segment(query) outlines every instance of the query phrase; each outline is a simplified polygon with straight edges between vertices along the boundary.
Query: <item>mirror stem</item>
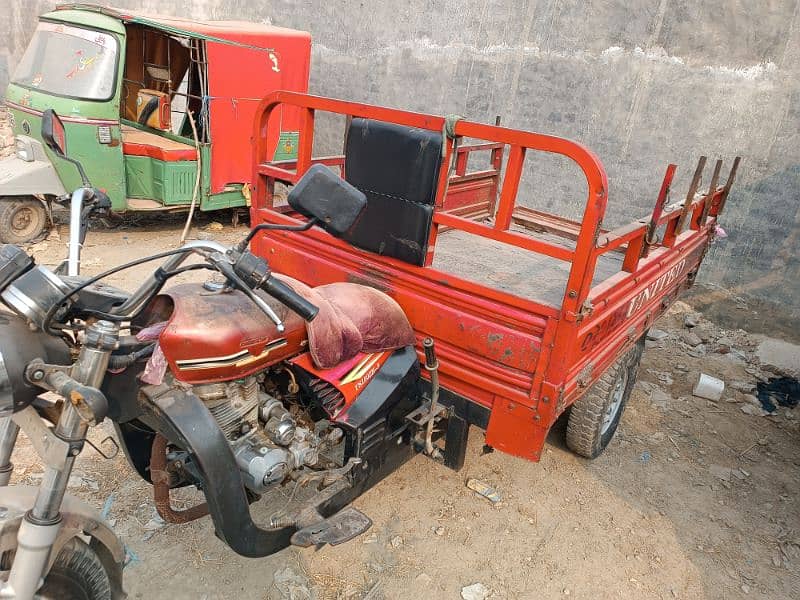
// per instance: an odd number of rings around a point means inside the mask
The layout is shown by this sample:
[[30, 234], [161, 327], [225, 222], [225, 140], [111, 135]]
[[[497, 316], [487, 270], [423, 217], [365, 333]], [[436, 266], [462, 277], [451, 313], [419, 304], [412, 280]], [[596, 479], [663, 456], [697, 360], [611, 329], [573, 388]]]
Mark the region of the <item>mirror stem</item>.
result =
[[315, 218], [311, 218], [305, 223], [297, 226], [265, 223], [258, 225], [252, 229], [248, 235], [239, 245], [237, 249], [241, 252], [247, 249], [248, 245], [252, 240], [260, 231], [271, 230], [291, 231], [298, 232], [307, 231], [320, 221]]
[[70, 233], [68, 250], [67, 271], [67, 275], [72, 276], [76, 276], [80, 274], [80, 258], [82, 243], [82, 238], [81, 234], [83, 218], [82, 217], [84, 200], [86, 189], [82, 187], [75, 190], [71, 196], [70, 215]]

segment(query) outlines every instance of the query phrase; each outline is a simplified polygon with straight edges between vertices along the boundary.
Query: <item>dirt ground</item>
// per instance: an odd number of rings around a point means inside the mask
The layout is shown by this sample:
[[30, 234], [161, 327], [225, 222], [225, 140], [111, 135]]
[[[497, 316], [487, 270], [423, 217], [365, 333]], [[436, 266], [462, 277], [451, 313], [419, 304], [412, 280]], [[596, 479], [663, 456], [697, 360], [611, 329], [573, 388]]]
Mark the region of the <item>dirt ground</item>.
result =
[[[123, 457], [105, 461], [90, 448], [80, 457], [71, 490], [99, 508], [110, 506], [108, 516], [130, 550], [131, 562], [125, 573], [126, 588], [133, 598], [377, 599], [460, 598], [463, 587], [481, 582], [491, 599], [564, 598], [800, 598], [800, 515], [796, 507], [800, 491], [800, 413], [781, 407], [774, 416], [761, 416], [746, 392], [764, 373], [753, 353], [760, 339], [740, 331], [724, 331], [679, 303], [658, 325], [667, 336], [648, 343], [638, 383], [615, 440], [601, 457], [591, 462], [574, 457], [563, 445], [564, 423], [557, 424], [539, 465], [498, 453], [482, 454], [483, 432], [472, 430], [466, 467], [458, 474], [418, 456], [354, 503], [375, 521], [371, 531], [349, 543], [316, 551], [290, 548], [270, 558], [254, 560], [237, 557], [215, 538], [208, 518], [188, 525], [163, 525], [155, 515], [149, 486], [139, 481]], [[178, 217], [166, 222], [128, 222], [113, 231], [91, 231], [84, 254], [84, 274], [96, 273], [118, 263], [177, 245], [181, 224]], [[692, 397], [691, 390], [700, 370], [727, 381], [726, 393], [719, 403]], [[60, 233], [30, 247], [40, 263], [55, 264], [65, 251], [66, 230], [62, 225]], [[17, 451], [15, 480], [36, 483], [41, 468], [25, 442]], [[214, 225], [206, 219], [191, 235], [231, 243], [245, 234], [246, 228]], [[496, 506], [465, 488], [465, 480], [475, 477], [496, 487], [503, 499]], [[149, 268], [139, 267], [108, 281], [131, 290]], [[265, 506], [253, 505], [255, 519], [265, 519], [272, 512]], [[92, 434], [97, 442], [111, 430], [103, 426]], [[698, 324], [691, 330], [684, 325], [687, 317]]]
[[[754, 354], [761, 337], [719, 328], [680, 302], [658, 325], [665, 336], [647, 344], [639, 379], [619, 430], [607, 451], [595, 461], [580, 460], [563, 447], [564, 422], [554, 428], [541, 462], [534, 464], [496, 452], [482, 455], [483, 433], [473, 429], [465, 468], [459, 474], [418, 456], [354, 503], [375, 522], [371, 530], [350, 543], [317, 551], [292, 548], [259, 560], [239, 558], [215, 537], [208, 518], [183, 526], [163, 524], [156, 516], [149, 486], [139, 480], [122, 456], [107, 461], [90, 448], [79, 458], [70, 490], [106, 513], [128, 548], [130, 561], [124, 581], [131, 598], [212, 599], [458, 599], [464, 587], [481, 583], [486, 592], [473, 597], [494, 599], [573, 598], [800, 598], [800, 451], [800, 412], [785, 408], [765, 417], [749, 392], [759, 378], [769, 377]], [[128, 220], [115, 230], [91, 231], [84, 254], [84, 274], [93, 274], [130, 259], [177, 246], [182, 224], [180, 218]], [[26, 439], [21, 438], [15, 458], [14, 482], [38, 483], [42, 469]], [[61, 226], [54, 235], [30, 247], [39, 262], [54, 265], [65, 255], [66, 228]], [[700, 370], [727, 381], [723, 400], [714, 403], [691, 396]], [[246, 233], [245, 227], [219, 226], [202, 217], [191, 236], [233, 243]], [[494, 505], [464, 487], [468, 478], [477, 478], [497, 488], [503, 500]], [[150, 268], [144, 265], [108, 279], [111, 284], [132, 290]], [[258, 503], [252, 508], [255, 519], [264, 521], [272, 510]], [[106, 423], [91, 433], [97, 443], [112, 430]], [[0, 138], [0, 156], [9, 150]]]

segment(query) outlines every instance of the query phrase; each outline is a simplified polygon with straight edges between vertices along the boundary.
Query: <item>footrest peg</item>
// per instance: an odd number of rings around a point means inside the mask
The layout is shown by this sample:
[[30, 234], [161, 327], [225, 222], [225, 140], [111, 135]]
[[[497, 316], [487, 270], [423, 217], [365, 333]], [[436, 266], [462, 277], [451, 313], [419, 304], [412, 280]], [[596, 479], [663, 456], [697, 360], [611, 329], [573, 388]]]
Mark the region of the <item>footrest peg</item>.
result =
[[326, 544], [334, 546], [351, 540], [368, 530], [372, 525], [371, 519], [360, 511], [352, 507], [346, 507], [328, 518], [299, 530], [293, 534], [291, 541], [293, 545], [304, 547]]

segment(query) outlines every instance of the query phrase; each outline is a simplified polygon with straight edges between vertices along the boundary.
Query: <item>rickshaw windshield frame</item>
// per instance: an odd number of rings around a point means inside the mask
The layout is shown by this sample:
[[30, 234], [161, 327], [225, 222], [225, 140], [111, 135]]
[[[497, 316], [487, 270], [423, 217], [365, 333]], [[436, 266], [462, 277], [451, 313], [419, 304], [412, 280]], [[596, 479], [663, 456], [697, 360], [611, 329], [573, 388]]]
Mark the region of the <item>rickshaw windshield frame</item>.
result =
[[[12, 83], [31, 90], [55, 96], [93, 102], [105, 102], [114, 98], [116, 92], [120, 54], [120, 43], [112, 33], [63, 23], [41, 20], [11, 79]], [[103, 58], [103, 51], [93, 55], [83, 56], [92, 45], [111, 54]], [[49, 46], [51, 41], [64, 46], [56, 53]], [[59, 68], [63, 68], [63, 81], [59, 82], [55, 76]], [[43, 69], [47, 63], [54, 65], [46, 78]], [[60, 61], [67, 54], [72, 62], [65, 65]], [[93, 76], [90, 81], [80, 78], [85, 72]], [[96, 93], [85, 93], [93, 89]]]

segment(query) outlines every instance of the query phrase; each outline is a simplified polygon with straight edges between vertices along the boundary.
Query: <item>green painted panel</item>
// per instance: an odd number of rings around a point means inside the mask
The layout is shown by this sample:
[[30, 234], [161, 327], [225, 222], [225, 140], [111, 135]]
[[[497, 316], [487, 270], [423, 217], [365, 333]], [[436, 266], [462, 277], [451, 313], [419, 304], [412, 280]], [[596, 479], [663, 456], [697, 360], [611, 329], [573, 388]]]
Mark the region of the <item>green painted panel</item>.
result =
[[286, 132], [282, 131], [280, 134], [278, 143], [274, 152], [273, 161], [293, 160], [297, 159], [299, 140], [299, 132]]
[[[126, 205], [125, 194], [126, 188], [119, 122], [119, 83], [122, 77], [123, 61], [118, 59], [116, 94], [108, 101], [91, 101], [58, 96], [10, 83], [6, 91], [6, 97], [13, 120], [13, 131], [15, 135], [28, 135], [40, 140], [41, 113], [50, 107], [66, 120], [65, 125], [68, 155], [82, 163], [92, 184], [97, 187], [105, 190], [111, 199], [114, 210], [123, 211]], [[104, 15], [82, 11], [58, 11], [49, 14], [58, 20], [112, 31], [119, 43], [118, 56], [125, 56], [124, 28], [119, 22]], [[80, 179], [74, 166], [54, 156], [46, 149], [47, 153], [66, 189], [70, 191], [81, 185]], [[98, 127], [108, 127], [113, 141], [109, 144], [100, 144]], [[53, 60], [67, 60], [67, 57], [53, 57]]]
[[58, 10], [41, 15], [40, 19], [70, 23], [94, 29], [101, 29], [122, 35], [126, 34], [124, 26], [120, 20], [91, 10]]
[[202, 203], [201, 210], [206, 211], [219, 210], [242, 207], [246, 206], [246, 201], [242, 193], [241, 188], [211, 195]]
[[143, 198], [155, 200], [169, 206], [177, 206], [189, 204], [192, 198], [196, 174], [196, 161], [184, 161], [166, 162], [147, 157], [133, 156], [126, 156], [125, 161], [125, 168], [127, 184], [127, 195], [131, 198]]

